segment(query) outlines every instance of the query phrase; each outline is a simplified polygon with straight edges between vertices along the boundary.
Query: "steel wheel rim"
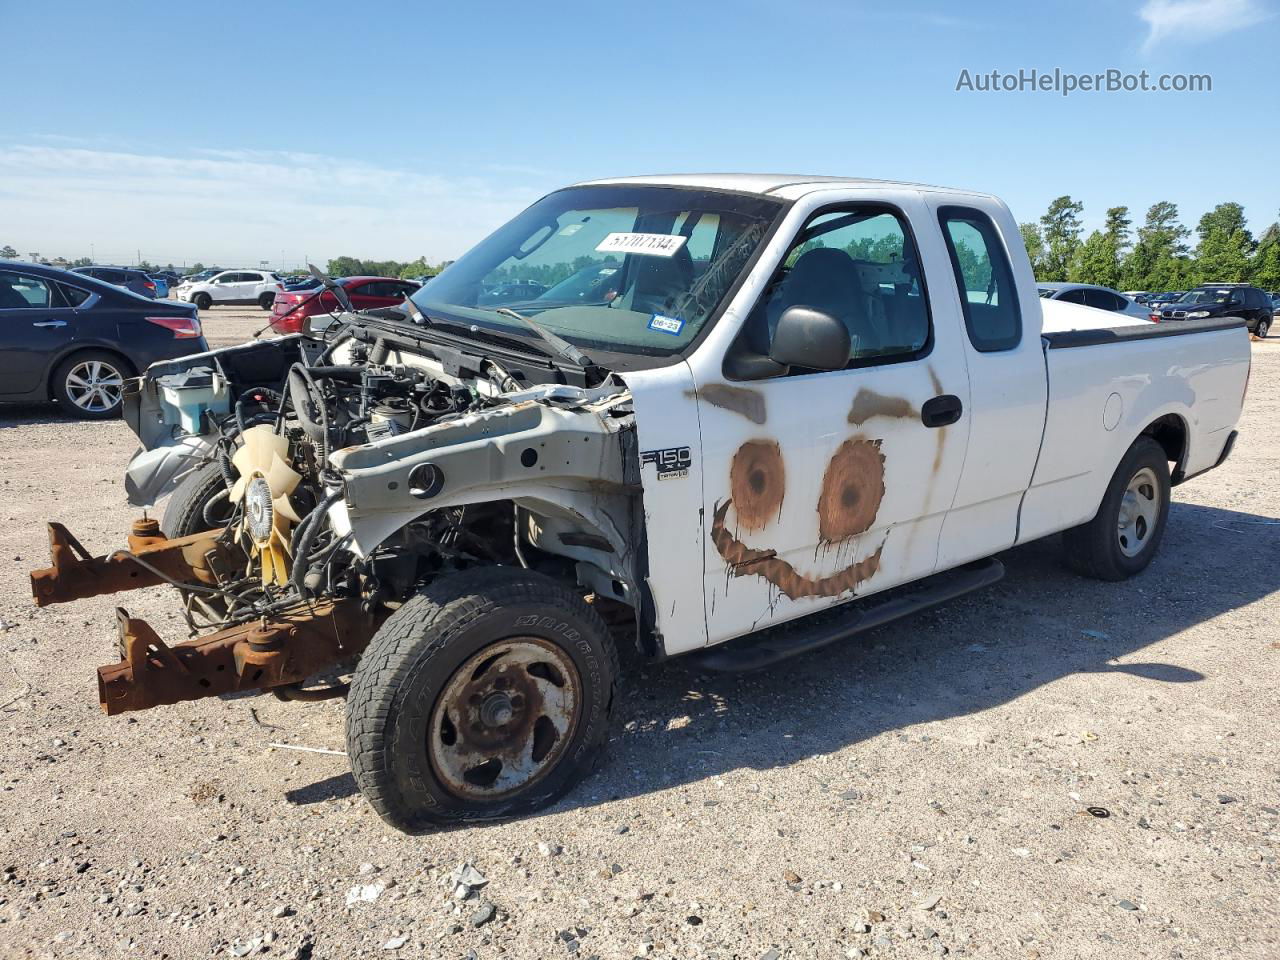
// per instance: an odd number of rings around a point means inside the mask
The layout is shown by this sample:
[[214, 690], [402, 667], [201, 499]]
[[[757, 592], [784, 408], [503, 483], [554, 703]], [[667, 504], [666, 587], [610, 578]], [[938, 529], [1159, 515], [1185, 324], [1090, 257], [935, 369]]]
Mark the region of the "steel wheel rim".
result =
[[552, 642], [533, 637], [519, 637], [493, 643], [469, 658], [449, 680], [433, 708], [427, 734], [427, 752], [435, 773], [452, 793], [471, 802], [499, 799], [524, 789], [546, 775], [560, 760], [577, 730], [582, 701], [581, 680], [577, 669], [567, 652]]
[[1146, 549], [1155, 530], [1161, 504], [1160, 500], [1161, 494], [1155, 473], [1150, 467], [1143, 467], [1132, 476], [1122, 497], [1117, 523], [1117, 540], [1121, 553], [1128, 557], [1135, 557]]
[[73, 367], [67, 374], [65, 388], [68, 396], [74, 405], [87, 412], [102, 413], [111, 410], [121, 402], [124, 382], [121, 372], [109, 363], [101, 360], [85, 360]]

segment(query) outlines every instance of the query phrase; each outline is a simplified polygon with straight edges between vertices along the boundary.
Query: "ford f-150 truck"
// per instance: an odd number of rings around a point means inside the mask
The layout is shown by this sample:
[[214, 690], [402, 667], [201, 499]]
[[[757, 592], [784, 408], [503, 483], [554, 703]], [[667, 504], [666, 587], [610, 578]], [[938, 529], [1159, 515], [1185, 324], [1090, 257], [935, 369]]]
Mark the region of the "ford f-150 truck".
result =
[[[137, 519], [125, 549], [94, 557], [61, 525], [50, 524], [53, 566], [31, 574], [38, 604], [166, 583], [177, 586], [192, 637], [176, 643], [120, 610], [120, 661], [99, 668], [99, 698], [108, 715], [252, 688], [299, 700], [347, 696], [348, 752], [359, 787], [380, 816], [402, 830], [520, 814], [555, 800], [587, 772], [605, 739], [619, 675], [618, 644], [633, 644], [648, 659], [696, 653], [708, 669], [757, 669], [992, 583], [1003, 571], [995, 553], [1062, 531], [1068, 564], [1081, 574], [1119, 582], [1150, 564], [1168, 521], [1171, 487], [1220, 464], [1232, 450], [1250, 368], [1249, 338], [1240, 320], [1160, 325], [1041, 298], [1013, 216], [996, 197], [928, 186], [807, 176], [687, 175], [583, 183], [542, 197], [397, 308], [312, 318], [305, 332], [155, 365], [130, 386], [124, 416], [143, 444], [125, 474], [131, 503], [147, 506], [168, 495], [162, 521]], [[592, 266], [618, 272], [590, 298], [525, 297], [523, 279], [546, 289]]]

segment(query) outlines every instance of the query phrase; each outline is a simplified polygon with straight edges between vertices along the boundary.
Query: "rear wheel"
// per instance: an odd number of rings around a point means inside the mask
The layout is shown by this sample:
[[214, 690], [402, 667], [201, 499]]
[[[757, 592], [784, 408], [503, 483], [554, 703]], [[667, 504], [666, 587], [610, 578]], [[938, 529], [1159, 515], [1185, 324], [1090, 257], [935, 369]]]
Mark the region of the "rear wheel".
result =
[[438, 580], [409, 601], [386, 621], [360, 659], [347, 703], [347, 745], [357, 785], [380, 816], [395, 828], [413, 833], [433, 826], [517, 816], [551, 804], [590, 771], [606, 738], [618, 671], [617, 654], [604, 622], [582, 598], [550, 578], [524, 570], [497, 567], [468, 571]]
[[1119, 581], [1141, 572], [1153, 559], [1163, 535], [1169, 510], [1170, 486], [1168, 460], [1164, 449], [1151, 437], [1141, 436], [1130, 448], [1115, 471], [1096, 516], [1089, 522], [1064, 533], [1064, 543], [1068, 564], [1080, 574], [1102, 580]]
[[192, 301], [199, 310], [206, 310], [210, 308], [213, 303], [209, 294], [204, 292], [199, 292], [193, 296]]
[[1260, 339], [1266, 339], [1268, 335], [1270, 325], [1270, 321], [1267, 319], [1261, 319], [1256, 328], [1255, 335]]
[[275, 297], [274, 293], [264, 293], [259, 296], [258, 301], [259, 306], [264, 310], [271, 310], [273, 306]]
[[132, 376], [122, 358], [104, 351], [85, 351], [74, 355], [63, 361], [55, 372], [52, 385], [55, 398], [68, 412], [85, 419], [105, 419], [117, 417], [121, 410], [125, 378]]

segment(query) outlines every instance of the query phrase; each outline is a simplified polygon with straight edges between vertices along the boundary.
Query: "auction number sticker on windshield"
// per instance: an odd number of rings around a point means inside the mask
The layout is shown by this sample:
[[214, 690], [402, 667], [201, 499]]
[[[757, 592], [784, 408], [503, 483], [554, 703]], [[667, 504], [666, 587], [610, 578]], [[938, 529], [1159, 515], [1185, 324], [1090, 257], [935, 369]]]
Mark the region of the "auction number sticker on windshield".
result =
[[614, 232], [607, 235], [595, 249], [598, 252], [630, 253], [649, 256], [671, 257], [683, 247], [687, 238], [680, 235], [657, 234], [653, 233]]
[[660, 332], [676, 336], [681, 334], [684, 324], [683, 319], [670, 317], [658, 314], [653, 314], [650, 319], [648, 325], [649, 329]]

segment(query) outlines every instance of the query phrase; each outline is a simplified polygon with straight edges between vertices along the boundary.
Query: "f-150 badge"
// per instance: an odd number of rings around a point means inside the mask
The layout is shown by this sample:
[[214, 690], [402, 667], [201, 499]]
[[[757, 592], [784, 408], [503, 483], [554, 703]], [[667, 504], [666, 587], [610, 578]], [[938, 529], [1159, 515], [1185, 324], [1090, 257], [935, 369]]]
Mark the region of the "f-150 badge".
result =
[[642, 468], [646, 465], [652, 463], [656, 470], [656, 477], [659, 481], [677, 478], [687, 477], [692, 461], [691, 449], [687, 446], [681, 446], [654, 450], [642, 451], [640, 456]]

